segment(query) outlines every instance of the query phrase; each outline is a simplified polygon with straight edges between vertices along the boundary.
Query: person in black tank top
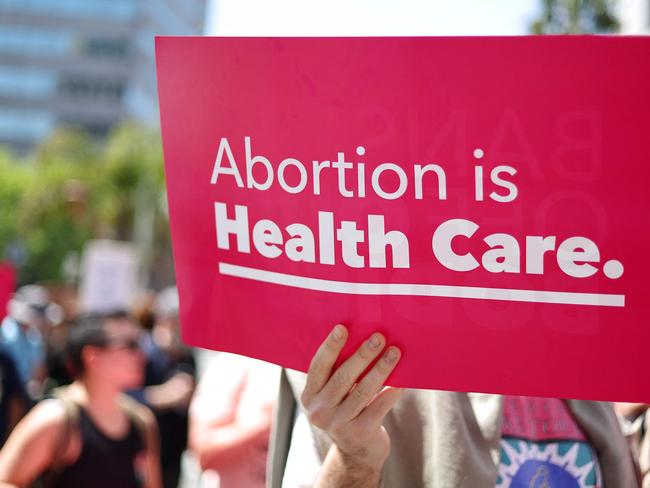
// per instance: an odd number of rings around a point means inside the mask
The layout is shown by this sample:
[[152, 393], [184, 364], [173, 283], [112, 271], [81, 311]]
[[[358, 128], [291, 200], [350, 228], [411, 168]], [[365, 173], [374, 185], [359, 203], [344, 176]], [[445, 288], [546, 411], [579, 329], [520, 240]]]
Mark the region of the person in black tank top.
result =
[[127, 488], [137, 488], [142, 486], [142, 482], [135, 469], [134, 461], [144, 448], [144, 444], [135, 422], [131, 419], [127, 435], [119, 439], [115, 439], [108, 436], [98, 428], [84, 408], [79, 408], [78, 428], [82, 446], [81, 453], [78, 459], [73, 463], [52, 476], [45, 488], [66, 488], [77, 487], [110, 488], [116, 487]]
[[152, 412], [121, 392], [139, 386], [142, 382], [144, 370], [144, 358], [139, 348], [139, 328], [125, 313], [87, 316], [77, 321], [72, 330], [68, 346], [68, 358], [76, 380], [69, 386], [57, 391], [54, 398], [40, 402], [18, 425], [0, 453], [0, 484], [5, 483], [15, 486], [28, 486], [40, 477], [40, 485], [46, 488], [57, 487], [129, 488], [134, 487], [161, 488], [161, 482], [157, 428]]

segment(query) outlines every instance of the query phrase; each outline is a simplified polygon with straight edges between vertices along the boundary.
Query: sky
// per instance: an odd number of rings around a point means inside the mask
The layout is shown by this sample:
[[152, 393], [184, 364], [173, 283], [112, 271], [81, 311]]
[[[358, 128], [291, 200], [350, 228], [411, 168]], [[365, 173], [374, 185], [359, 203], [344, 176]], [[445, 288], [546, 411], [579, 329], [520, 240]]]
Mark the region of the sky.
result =
[[529, 23], [538, 13], [541, 0], [320, 0], [210, 0], [206, 29], [207, 35], [238, 36], [401, 36], [466, 35], [522, 35], [528, 33]]

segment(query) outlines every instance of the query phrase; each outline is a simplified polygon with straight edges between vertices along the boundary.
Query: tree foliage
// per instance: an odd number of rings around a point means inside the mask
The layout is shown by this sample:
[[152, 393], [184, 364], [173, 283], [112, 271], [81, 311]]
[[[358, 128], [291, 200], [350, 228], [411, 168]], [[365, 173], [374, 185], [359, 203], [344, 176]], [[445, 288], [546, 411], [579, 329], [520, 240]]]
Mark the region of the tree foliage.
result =
[[[137, 225], [151, 226], [159, 241], [168, 242], [166, 215], [164, 208], [164, 178], [160, 139], [158, 132], [135, 124], [125, 124], [115, 129], [105, 142], [99, 143], [81, 132], [70, 130], [60, 130], [38, 147], [31, 157], [21, 160], [6, 151], [0, 153], [0, 223], [0, 257], [12, 259], [18, 266], [21, 283], [62, 279], [62, 262], [72, 252], [79, 253], [88, 238], [108, 238], [132, 240], [137, 232]], [[138, 207], [151, 206], [146, 214], [152, 217], [146, 222], [137, 222]]]
[[620, 26], [618, 21], [613, 12], [612, 0], [542, 0], [542, 15], [530, 25], [533, 34], [568, 34], [591, 33], [610, 33], [617, 32]]

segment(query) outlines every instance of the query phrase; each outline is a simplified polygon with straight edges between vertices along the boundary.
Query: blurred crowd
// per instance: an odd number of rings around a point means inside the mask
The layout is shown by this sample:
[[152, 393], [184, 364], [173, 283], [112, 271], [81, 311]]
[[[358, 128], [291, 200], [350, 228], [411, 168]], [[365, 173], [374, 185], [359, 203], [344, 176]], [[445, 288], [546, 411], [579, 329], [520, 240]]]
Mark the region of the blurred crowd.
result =
[[[3, 446], [0, 452], [0, 486], [113, 486], [253, 488], [265, 486], [268, 476], [268, 453], [272, 424], [283, 417], [276, 414], [281, 371], [277, 366], [231, 354], [194, 349], [183, 344], [180, 334], [178, 293], [174, 287], [140, 296], [132, 309], [74, 314], [51, 299], [47, 289], [34, 284], [18, 289], [9, 302], [0, 330], [0, 436]], [[294, 442], [281, 470], [286, 487], [312, 486], [322, 461], [314, 452], [318, 442], [310, 433], [309, 398], [305, 409], [291, 415], [293, 441], [304, 433], [308, 442]], [[639, 484], [650, 485], [650, 444], [648, 404], [618, 404], [613, 406], [630, 453], [636, 461], [636, 474]]]
[[4, 481], [10, 486], [88, 486], [162, 486], [243, 487], [264, 485], [272, 410], [280, 368], [246, 358], [187, 347], [180, 338], [177, 291], [174, 287], [141, 295], [130, 310], [110, 310], [88, 313], [71, 313], [69, 302], [62, 306], [51, 299], [47, 289], [36, 284], [19, 288], [9, 301], [0, 331], [0, 435], [3, 445], [0, 455], [0, 487]]

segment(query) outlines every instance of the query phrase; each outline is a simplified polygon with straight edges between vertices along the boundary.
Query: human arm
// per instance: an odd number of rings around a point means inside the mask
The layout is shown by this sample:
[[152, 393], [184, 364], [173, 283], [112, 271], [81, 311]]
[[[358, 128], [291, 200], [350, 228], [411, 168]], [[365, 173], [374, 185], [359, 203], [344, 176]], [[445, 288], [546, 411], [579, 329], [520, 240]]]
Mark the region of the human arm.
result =
[[[309, 368], [306, 385], [300, 399], [312, 424], [328, 433], [333, 441], [315, 486], [332, 488], [354, 486], [358, 488], [373, 488], [379, 485], [383, 465], [390, 451], [390, 439], [382, 424], [384, 418], [401, 396], [402, 390], [394, 388], [383, 388], [384, 383], [400, 359], [400, 350], [393, 345], [385, 349], [386, 339], [379, 333], [374, 334], [360, 346], [358, 350], [339, 367], [334, 369], [335, 364], [347, 340], [348, 332], [344, 326], [338, 324], [321, 345], [312, 360]], [[379, 357], [377, 361], [364, 376], [363, 372]]]
[[242, 423], [235, 420], [231, 423], [214, 426], [206, 426], [199, 422], [194, 422], [190, 427], [190, 433], [189, 444], [196, 454], [203, 469], [214, 469], [218, 471], [226, 467], [239, 463], [249, 455], [251, 448], [267, 443], [270, 434], [271, 420], [271, 410], [270, 405], [254, 422]]
[[[251, 449], [266, 447], [270, 431], [272, 408], [276, 393], [274, 388], [257, 384], [251, 378], [251, 373], [259, 380], [267, 374], [254, 369], [262, 367], [254, 361], [223, 354], [213, 359], [198, 388], [190, 408], [189, 429], [189, 445], [196, 455], [203, 469], [221, 470], [226, 467], [238, 464], [250, 457]], [[254, 395], [254, 399], [242, 400], [247, 392]]]
[[159, 434], [155, 417], [151, 411], [147, 411], [146, 420], [147, 449], [146, 453], [145, 484], [145, 488], [163, 488], [160, 459], [160, 447]]
[[[66, 417], [65, 409], [61, 403], [55, 400], [47, 400], [34, 407], [18, 424], [11, 434], [0, 452], [0, 488], [4, 482], [10, 486], [24, 487], [28, 485], [51, 466], [54, 462], [54, 452], [62, 432], [65, 427]], [[69, 448], [62, 456], [69, 457]], [[74, 448], [73, 444], [69, 447]]]
[[194, 378], [186, 372], [178, 372], [165, 382], [159, 385], [148, 386], [144, 388], [144, 402], [152, 408], [158, 411], [164, 411], [179, 408], [186, 409], [189, 405], [195, 387]]
[[144, 478], [144, 488], [162, 488], [162, 477], [160, 459], [160, 442], [158, 428], [155, 416], [149, 408], [134, 401], [128, 398], [123, 398], [124, 403], [132, 413], [137, 416], [137, 421], [140, 427], [141, 435], [144, 436], [145, 448], [143, 457], [140, 460], [138, 467]]

